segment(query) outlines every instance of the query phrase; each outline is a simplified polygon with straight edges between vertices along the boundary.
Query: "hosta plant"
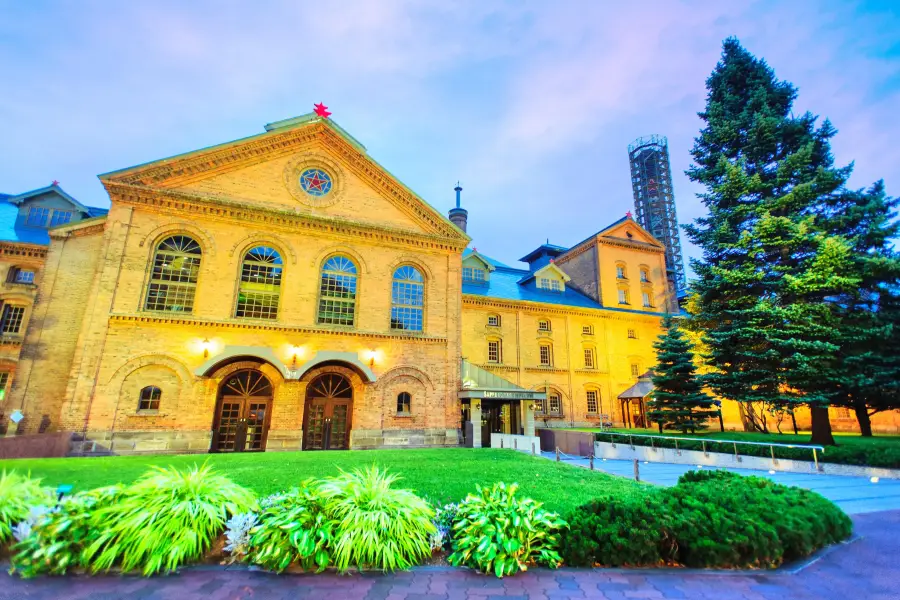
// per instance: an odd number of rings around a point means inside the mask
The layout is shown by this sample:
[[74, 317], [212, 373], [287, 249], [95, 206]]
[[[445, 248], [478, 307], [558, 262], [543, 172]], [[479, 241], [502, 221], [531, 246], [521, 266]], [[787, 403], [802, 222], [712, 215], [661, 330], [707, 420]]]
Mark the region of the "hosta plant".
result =
[[100, 530], [95, 528], [91, 518], [91, 512], [103, 505], [109, 505], [117, 502], [122, 492], [122, 486], [112, 486], [78, 494], [64, 498], [57, 506], [37, 518], [31, 523], [30, 530], [13, 548], [12, 565], [11, 571], [25, 578], [33, 577], [44, 574], [55, 575], [64, 575], [69, 569], [83, 566], [83, 549], [100, 535]]
[[264, 508], [258, 518], [258, 524], [250, 529], [249, 534], [247, 557], [249, 561], [272, 571], [280, 572], [296, 562], [305, 570], [320, 572], [329, 566], [332, 560], [331, 552], [335, 523], [325, 512], [322, 498], [312, 481], [307, 481], [298, 489], [266, 499]]
[[490, 488], [477, 487], [477, 494], [470, 494], [459, 505], [455, 523], [452, 530], [452, 553], [447, 560], [455, 566], [467, 565], [486, 573], [492, 573], [499, 577], [513, 574], [533, 564], [543, 564], [555, 569], [561, 562], [558, 549], [560, 539], [559, 532], [568, 525], [557, 514], [544, 510], [541, 504], [530, 498], [518, 498], [515, 494], [518, 485], [499, 483]]
[[40, 480], [16, 472], [3, 470], [0, 474], [0, 546], [12, 540], [13, 529], [19, 524], [28, 519], [33, 507], [44, 506], [51, 506], [56, 503], [51, 489], [40, 486]]
[[374, 568], [386, 571], [409, 568], [431, 554], [431, 536], [437, 530], [432, 522], [435, 513], [428, 503], [411, 491], [392, 487], [398, 477], [372, 467], [361, 471], [342, 472], [337, 476], [323, 480], [319, 488], [326, 501], [326, 510], [338, 522], [333, 552], [335, 566], [342, 571], [352, 566]]
[[185, 563], [201, 558], [224, 528], [230, 516], [258, 509], [254, 494], [204, 465], [181, 471], [173, 467], [166, 469], [156, 467], [126, 489], [116, 503], [99, 506], [91, 515], [91, 525], [101, 533], [85, 548], [84, 557], [92, 572], [104, 571], [117, 566], [124, 571], [139, 569], [146, 575], [173, 570]]

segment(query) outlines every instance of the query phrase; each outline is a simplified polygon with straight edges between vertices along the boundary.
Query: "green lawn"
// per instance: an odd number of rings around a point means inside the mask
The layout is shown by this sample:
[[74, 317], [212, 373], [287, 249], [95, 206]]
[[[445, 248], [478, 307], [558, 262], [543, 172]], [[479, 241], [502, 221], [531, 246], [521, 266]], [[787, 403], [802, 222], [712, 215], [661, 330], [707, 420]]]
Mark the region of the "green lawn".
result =
[[46, 485], [73, 484], [76, 491], [107, 485], [133, 481], [152, 465], [185, 467], [207, 461], [235, 481], [264, 495], [287, 489], [305, 479], [336, 474], [338, 470], [377, 465], [403, 477], [402, 485], [435, 502], [459, 501], [477, 485], [488, 485], [500, 481], [520, 484], [521, 493], [545, 503], [546, 507], [563, 513], [600, 496], [651, 493], [654, 488], [622, 478], [587, 470], [508, 450], [507, 449], [444, 449], [311, 452], [237, 454], [144, 456], [0, 460], [0, 469], [15, 469], [42, 478]]
[[[820, 461], [841, 464], [866, 465], [893, 468], [900, 468], [900, 436], [892, 435], [876, 435], [872, 437], [863, 437], [856, 433], [834, 432], [837, 447], [827, 447], [824, 453], [819, 455]], [[721, 432], [717, 430], [684, 435], [678, 433], [666, 432], [662, 435], [669, 437], [694, 437], [698, 438], [784, 444], [802, 446], [810, 443], [810, 432], [780, 434], [734, 431]], [[776, 451], [776, 455], [803, 460], [812, 460], [811, 451], [782, 449]], [[614, 428], [606, 431], [623, 434], [659, 435], [658, 429], [634, 429]], [[768, 455], [769, 448], [742, 447], [740, 452], [757, 455]], [[642, 445], [650, 445], [649, 440], [641, 441], [634, 437], [634, 443]], [[717, 451], [716, 444], [707, 444], [708, 451]], [[577, 429], [582, 431], [601, 432], [594, 428]], [[719, 451], [729, 452], [733, 449], [725, 447]], [[685, 443], [684, 448], [689, 448]]]

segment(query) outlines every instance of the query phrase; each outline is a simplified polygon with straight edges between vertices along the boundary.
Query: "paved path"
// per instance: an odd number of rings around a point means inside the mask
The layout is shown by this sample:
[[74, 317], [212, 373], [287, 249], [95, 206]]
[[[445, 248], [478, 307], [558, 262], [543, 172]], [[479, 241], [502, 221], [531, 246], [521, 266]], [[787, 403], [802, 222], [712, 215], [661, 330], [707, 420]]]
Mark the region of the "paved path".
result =
[[[779, 472], [772, 474], [762, 470], [740, 469], [727, 469], [741, 474], [767, 477], [779, 483], [806, 488], [815, 491], [831, 500], [849, 514], [855, 514], [891, 510], [900, 510], [900, 479], [881, 479], [876, 483], [872, 483], [869, 478], [820, 474], [806, 474]], [[679, 476], [696, 467], [689, 465], [667, 463], [639, 462], [639, 468], [641, 480], [665, 486], [675, 485]], [[633, 460], [608, 460], [596, 459], [595, 469], [633, 479]], [[590, 459], [573, 457], [562, 462], [588, 468]], [[555, 454], [551, 452], [543, 452], [545, 457], [555, 460]]]
[[837, 547], [798, 572], [712, 572], [677, 570], [535, 570], [501, 580], [460, 569], [422, 569], [389, 575], [281, 575], [215, 568], [189, 569], [177, 575], [147, 579], [117, 576], [52, 578], [24, 581], [0, 573], [0, 600], [244, 600], [301, 600], [306, 599], [347, 600], [518, 600], [585, 599], [629, 600], [635, 598], [709, 600], [844, 600], [848, 599], [893, 600], [900, 598], [900, 565], [896, 559], [897, 539], [900, 534], [900, 511], [854, 516], [856, 532], [862, 539]]

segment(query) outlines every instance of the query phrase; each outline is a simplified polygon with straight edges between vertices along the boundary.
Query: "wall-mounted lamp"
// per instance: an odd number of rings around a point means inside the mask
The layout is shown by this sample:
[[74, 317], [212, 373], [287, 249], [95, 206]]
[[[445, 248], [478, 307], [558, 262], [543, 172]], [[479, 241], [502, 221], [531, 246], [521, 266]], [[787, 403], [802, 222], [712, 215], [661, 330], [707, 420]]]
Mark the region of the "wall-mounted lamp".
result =
[[473, 401], [473, 407], [476, 409], [480, 409], [481, 407], [481, 401], [476, 399], [476, 400]]
[[533, 402], [528, 404], [528, 410], [533, 411], [534, 411], [535, 407], [535, 405]]
[[374, 367], [375, 363], [376, 353], [377, 355], [376, 351], [372, 350], [367, 350], [364, 354], [365, 358], [368, 359], [369, 365], [370, 367]]
[[211, 344], [210, 340], [207, 338], [203, 338], [205, 339], [201, 342], [201, 346], [203, 349], [203, 356], [206, 360], [209, 356], [209, 352]]

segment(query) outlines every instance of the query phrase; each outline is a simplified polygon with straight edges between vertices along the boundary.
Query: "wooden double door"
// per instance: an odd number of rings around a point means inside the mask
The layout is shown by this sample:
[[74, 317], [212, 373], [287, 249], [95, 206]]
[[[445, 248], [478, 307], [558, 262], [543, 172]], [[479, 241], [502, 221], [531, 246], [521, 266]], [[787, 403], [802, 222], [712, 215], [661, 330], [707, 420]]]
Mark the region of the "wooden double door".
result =
[[311, 382], [307, 389], [304, 417], [304, 437], [303, 446], [304, 450], [335, 450], [348, 449], [352, 412], [352, 386], [349, 380], [341, 374], [329, 373], [320, 376]]
[[264, 451], [270, 422], [273, 391], [271, 383], [261, 372], [251, 369], [247, 369], [232, 374], [223, 381], [219, 392], [213, 429], [212, 452], [229, 452]]

